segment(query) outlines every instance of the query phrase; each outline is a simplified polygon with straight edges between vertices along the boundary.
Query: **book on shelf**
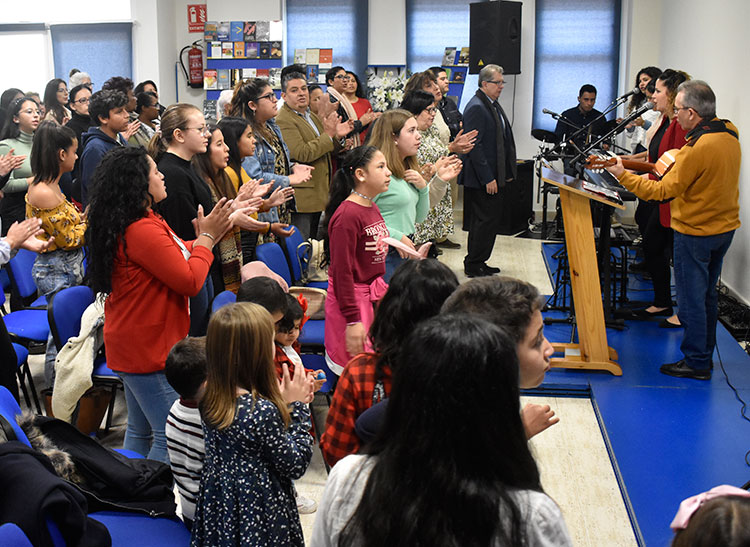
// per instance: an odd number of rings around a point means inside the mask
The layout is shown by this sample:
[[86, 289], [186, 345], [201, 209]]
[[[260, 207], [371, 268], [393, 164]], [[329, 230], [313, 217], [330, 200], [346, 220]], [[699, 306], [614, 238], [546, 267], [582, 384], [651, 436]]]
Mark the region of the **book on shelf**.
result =
[[445, 72], [446, 72], [446, 76], [449, 82], [451, 81], [452, 68], [442, 67]]
[[283, 25], [281, 20], [273, 20], [269, 22], [269, 41], [283, 41]]
[[245, 58], [252, 59], [257, 59], [259, 54], [259, 46], [258, 42], [245, 42]]
[[256, 38], [255, 39], [256, 33], [256, 21], [245, 21], [244, 24], [243, 33], [244, 41], [249, 42], [254, 42]]
[[218, 32], [217, 25], [217, 21], [206, 21], [204, 28], [204, 41], [209, 42], [216, 41]]
[[258, 68], [256, 72], [256, 77], [258, 78], [269, 79], [270, 75], [269, 69], [265, 68]]
[[300, 64], [302, 65], [306, 64], [306, 50], [304, 49], [295, 49], [294, 52], [294, 59], [293, 63], [296, 64]]
[[221, 42], [217, 41], [211, 41], [207, 50], [207, 58], [211, 58], [218, 59], [222, 58], [222, 46]]
[[269, 59], [282, 59], [282, 43], [278, 41], [270, 43], [270, 52]]
[[245, 79], [253, 79], [257, 77], [257, 69], [255, 68], [243, 68], [242, 71], [242, 78]]
[[239, 41], [235, 42], [234, 43], [234, 52], [233, 57], [237, 59], [240, 58], [245, 58], [245, 42]]
[[456, 64], [456, 56], [457, 48], [453, 47], [446, 47], [445, 49], [444, 56], [442, 62], [442, 66], [451, 66]]
[[231, 26], [231, 22], [223, 21], [218, 23], [217, 32], [217, 40], [222, 42], [230, 40]]
[[271, 42], [259, 42], [259, 53], [258, 58], [263, 59], [270, 59], [271, 51]]
[[307, 48], [306, 53], [306, 63], [304, 64], [311, 65], [318, 65], [320, 61], [320, 49], [316, 48]]
[[217, 101], [213, 100], [206, 99], [203, 103], [203, 114], [206, 119], [216, 119], [217, 115]]
[[467, 65], [468, 67], [469, 61], [469, 47], [462, 47], [457, 61], [455, 64], [460, 65]]
[[270, 21], [256, 21], [256, 40], [260, 42], [263, 41], [270, 41]]
[[318, 64], [320, 69], [328, 69], [332, 68], [332, 48], [324, 48], [319, 50], [319, 62]]
[[281, 90], [281, 68], [269, 68], [269, 83], [274, 90]]
[[308, 83], [316, 83], [318, 80], [319, 70], [319, 66], [316, 64], [308, 64], [306, 67], [306, 78]]
[[328, 71], [319, 71], [317, 84], [326, 84], [326, 72]]
[[218, 74], [216, 69], [204, 69], [204, 89], [211, 90], [218, 89], [218, 85], [217, 78]]
[[234, 46], [233, 42], [221, 42], [222, 49], [222, 53], [221, 58], [226, 59], [232, 59], [234, 55]]
[[230, 70], [228, 69], [218, 69], [217, 72], [218, 73], [217, 77], [218, 85], [217, 89], [223, 90], [227, 89], [231, 89]]
[[230, 84], [232, 89], [234, 89], [235, 85], [242, 80], [242, 69], [238, 68], [234, 69], [231, 69], [230, 74]]
[[244, 27], [244, 21], [232, 21], [230, 27], [230, 36], [229, 40], [235, 42], [240, 41], [244, 41], [244, 33], [243, 35]]
[[449, 82], [458, 83], [464, 83], [466, 79], [466, 75], [467, 73], [468, 67], [464, 66], [457, 66], [452, 68], [449, 77]]

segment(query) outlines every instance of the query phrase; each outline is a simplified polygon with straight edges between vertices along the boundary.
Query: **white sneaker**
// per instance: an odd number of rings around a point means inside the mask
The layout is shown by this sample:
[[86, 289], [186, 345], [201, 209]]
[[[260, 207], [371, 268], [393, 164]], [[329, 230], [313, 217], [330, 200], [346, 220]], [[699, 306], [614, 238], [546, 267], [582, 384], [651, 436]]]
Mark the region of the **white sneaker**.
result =
[[310, 514], [315, 512], [317, 508], [317, 503], [312, 499], [303, 496], [297, 493], [296, 498], [296, 503], [298, 510], [299, 514]]

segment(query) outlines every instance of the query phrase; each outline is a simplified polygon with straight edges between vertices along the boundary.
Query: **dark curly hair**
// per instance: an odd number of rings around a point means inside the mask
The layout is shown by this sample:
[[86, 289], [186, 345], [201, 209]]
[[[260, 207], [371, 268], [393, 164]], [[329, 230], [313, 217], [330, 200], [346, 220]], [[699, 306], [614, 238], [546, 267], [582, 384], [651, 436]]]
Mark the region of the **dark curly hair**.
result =
[[127, 96], [128, 91], [133, 91], [134, 87], [134, 84], [132, 80], [126, 77], [114, 76], [104, 82], [101, 89], [104, 90], [112, 90], [119, 91], [123, 93]]
[[[85, 238], [88, 248], [88, 266], [87, 273], [88, 283], [95, 293], [109, 294], [112, 289], [112, 272], [120, 241], [128, 227], [134, 222], [144, 217], [153, 201], [148, 189], [150, 164], [146, 151], [139, 147], [116, 147], [104, 156], [94, 172], [90, 190], [88, 221], [88, 228]], [[127, 257], [127, 242], [123, 239], [124, 252]]]
[[382, 379], [385, 365], [394, 370], [400, 362], [398, 359], [405, 345], [406, 340], [420, 322], [438, 314], [445, 300], [452, 294], [459, 284], [455, 273], [445, 265], [433, 258], [423, 260], [407, 260], [398, 267], [390, 281], [388, 289], [379, 305], [369, 331], [369, 335], [373, 346], [379, 355], [376, 365], [376, 380]]

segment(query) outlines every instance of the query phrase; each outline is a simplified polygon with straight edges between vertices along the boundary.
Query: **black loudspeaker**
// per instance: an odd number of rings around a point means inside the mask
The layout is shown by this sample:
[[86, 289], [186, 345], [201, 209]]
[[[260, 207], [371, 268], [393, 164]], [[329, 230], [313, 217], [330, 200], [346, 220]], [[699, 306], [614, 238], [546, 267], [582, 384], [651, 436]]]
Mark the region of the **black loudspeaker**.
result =
[[528, 229], [529, 220], [533, 218], [533, 170], [534, 162], [530, 160], [519, 160], [517, 167], [517, 178], [512, 182], [506, 184], [503, 188], [499, 189], [499, 193], [502, 197], [502, 209], [501, 216], [502, 222], [498, 229], [498, 234], [507, 235], [513, 235]]
[[469, 74], [477, 74], [486, 64], [496, 64], [502, 66], [505, 74], [520, 74], [521, 60], [521, 2], [505, 1], [470, 3], [470, 51]]

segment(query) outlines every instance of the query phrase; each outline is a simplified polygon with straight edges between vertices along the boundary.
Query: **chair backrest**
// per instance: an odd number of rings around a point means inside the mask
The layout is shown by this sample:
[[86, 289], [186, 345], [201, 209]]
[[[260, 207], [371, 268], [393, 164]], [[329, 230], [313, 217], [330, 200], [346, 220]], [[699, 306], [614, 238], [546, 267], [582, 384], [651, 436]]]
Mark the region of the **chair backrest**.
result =
[[294, 277], [294, 282], [300, 285], [308, 266], [311, 250], [311, 246], [310, 242], [304, 239], [298, 229], [295, 227], [291, 235], [284, 238], [284, 248], [291, 268], [291, 272]]
[[58, 292], [50, 299], [48, 309], [48, 320], [53, 338], [58, 351], [64, 346], [68, 339], [79, 335], [82, 316], [87, 307], [94, 302], [94, 292], [87, 286], [76, 286], [64, 289]]
[[11, 283], [16, 289], [21, 298], [26, 299], [36, 296], [37, 290], [32, 274], [32, 268], [38, 254], [25, 249], [19, 249], [17, 253], [9, 262], [9, 275]]
[[276, 243], [265, 243], [256, 247], [255, 251], [256, 255], [256, 259], [264, 263], [274, 272], [282, 277], [288, 285], [292, 285], [292, 279], [286, 259], [280, 245]]
[[228, 304], [236, 302], [236, 294], [231, 291], [226, 290], [216, 295], [212, 303], [212, 313], [214, 313], [219, 309], [224, 306]]
[[13, 523], [7, 523], [0, 525], [0, 545], [8, 547], [33, 547], [33, 545], [21, 528]]
[[18, 403], [8, 389], [3, 386], [0, 386], [0, 413], [11, 425], [19, 442], [26, 444], [27, 446], [31, 446], [29, 441], [26, 435], [17, 423], [16, 416], [21, 414], [21, 409]]

